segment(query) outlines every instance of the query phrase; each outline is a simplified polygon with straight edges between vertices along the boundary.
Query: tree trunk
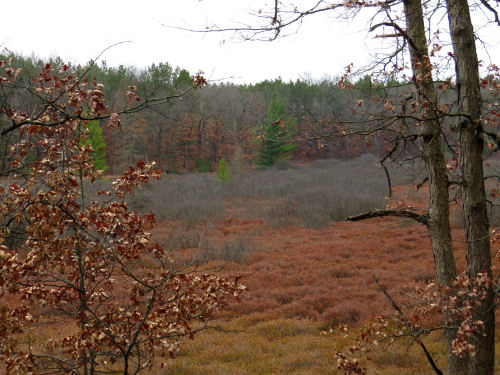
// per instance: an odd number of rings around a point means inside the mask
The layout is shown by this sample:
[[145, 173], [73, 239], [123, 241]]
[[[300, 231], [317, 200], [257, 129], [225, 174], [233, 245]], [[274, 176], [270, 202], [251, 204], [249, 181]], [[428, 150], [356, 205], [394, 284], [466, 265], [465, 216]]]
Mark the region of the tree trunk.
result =
[[[448, 16], [451, 37], [454, 51], [459, 112], [464, 115], [459, 118], [457, 129], [459, 137], [460, 155], [461, 189], [462, 201], [465, 223], [465, 236], [467, 244], [467, 266], [469, 277], [474, 277], [481, 272], [487, 272], [491, 278], [492, 273], [486, 198], [484, 186], [482, 157], [483, 143], [478, 135], [481, 130], [481, 115], [482, 103], [479, 82], [479, 71], [473, 29], [467, 0], [447, 0]], [[476, 349], [476, 354], [472, 359], [469, 374], [474, 375], [492, 375], [494, 371], [494, 345], [495, 319], [492, 287], [488, 296], [477, 309], [474, 318], [484, 322], [484, 335], [475, 335], [472, 342]]]
[[[420, 99], [430, 104], [424, 107], [422, 115], [428, 120], [424, 121], [422, 132], [424, 144], [424, 151], [423, 156], [427, 169], [429, 189], [429, 215], [428, 226], [434, 258], [436, 271], [436, 279], [440, 284], [449, 285], [457, 274], [452, 244], [449, 217], [449, 202], [448, 179], [442, 147], [440, 123], [436, 116], [436, 109], [437, 98], [432, 78], [432, 74], [424, 25], [421, 0], [404, 0], [407, 31], [409, 41], [413, 75], [413, 79]], [[452, 353], [452, 343], [456, 336], [456, 329], [451, 328], [445, 330], [445, 338], [447, 350], [448, 368], [448, 374], [453, 375], [466, 374], [468, 366], [468, 360], [459, 358]]]

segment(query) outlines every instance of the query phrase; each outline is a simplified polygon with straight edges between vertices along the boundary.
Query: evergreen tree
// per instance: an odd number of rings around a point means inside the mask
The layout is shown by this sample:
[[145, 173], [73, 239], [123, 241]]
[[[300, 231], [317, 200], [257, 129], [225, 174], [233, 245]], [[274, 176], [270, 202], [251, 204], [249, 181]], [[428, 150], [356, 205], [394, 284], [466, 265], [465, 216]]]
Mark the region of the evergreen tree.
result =
[[258, 153], [259, 158], [257, 164], [263, 168], [270, 166], [279, 160], [287, 159], [291, 157], [292, 151], [298, 146], [292, 142], [296, 131], [295, 125], [297, 121], [293, 118], [287, 118], [285, 104], [285, 100], [281, 98], [275, 93], [273, 93], [268, 107], [267, 116], [267, 120], [263, 125], [263, 133], [258, 137], [262, 142]]
[[83, 146], [91, 145], [93, 150], [91, 154], [94, 160], [94, 166], [95, 170], [102, 170], [104, 171], [108, 168], [105, 161], [105, 149], [106, 147], [103, 135], [103, 131], [97, 120], [93, 120], [84, 125], [84, 130], [88, 129], [89, 132], [87, 137], [82, 137], [81, 144]]
[[217, 176], [218, 180], [222, 182], [226, 182], [229, 181], [229, 169], [227, 164], [224, 158], [219, 161], [219, 165], [216, 172], [217, 172]]

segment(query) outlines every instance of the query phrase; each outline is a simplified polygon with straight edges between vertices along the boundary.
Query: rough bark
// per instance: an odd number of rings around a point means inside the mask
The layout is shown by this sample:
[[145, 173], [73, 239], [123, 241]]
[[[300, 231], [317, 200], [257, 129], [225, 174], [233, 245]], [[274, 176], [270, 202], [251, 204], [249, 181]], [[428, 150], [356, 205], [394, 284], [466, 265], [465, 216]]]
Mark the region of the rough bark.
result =
[[[442, 146], [440, 125], [436, 111], [437, 98], [432, 78], [432, 74], [424, 25], [421, 0], [405, 0], [406, 31], [409, 39], [410, 53], [412, 62], [413, 78], [419, 98], [428, 104], [423, 111], [424, 118], [429, 119], [422, 124], [422, 134], [425, 147], [423, 155], [427, 169], [429, 189], [429, 210], [427, 224], [430, 235], [436, 270], [436, 279], [440, 284], [449, 285], [457, 274], [452, 244], [449, 217], [449, 184]], [[445, 338], [447, 350], [448, 366], [448, 375], [466, 374], [468, 366], [468, 359], [460, 359], [452, 353], [452, 343], [456, 336], [456, 329], [450, 328], [445, 330]]]
[[[491, 276], [491, 259], [486, 199], [483, 177], [483, 167], [482, 160], [483, 142], [479, 136], [480, 130], [482, 101], [480, 92], [478, 62], [472, 23], [467, 0], [447, 0], [448, 16], [451, 37], [454, 50], [459, 110], [463, 115], [460, 119], [457, 126], [460, 150], [459, 159], [460, 171], [462, 176], [461, 187], [462, 202], [465, 222], [465, 236], [467, 244], [467, 266], [469, 277], [474, 277], [481, 272], [486, 272]], [[476, 348], [476, 354], [472, 359], [469, 374], [480, 375], [492, 375], [494, 371], [494, 342], [495, 320], [492, 288], [488, 297], [479, 307], [474, 319], [484, 321], [484, 335], [475, 335], [473, 342]]]

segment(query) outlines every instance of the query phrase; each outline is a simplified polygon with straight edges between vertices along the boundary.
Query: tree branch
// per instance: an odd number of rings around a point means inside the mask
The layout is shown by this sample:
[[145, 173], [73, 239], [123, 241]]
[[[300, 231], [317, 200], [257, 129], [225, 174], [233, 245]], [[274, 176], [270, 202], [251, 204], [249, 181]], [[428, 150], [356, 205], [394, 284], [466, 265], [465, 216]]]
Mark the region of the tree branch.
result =
[[[373, 278], [378, 287], [390, 302], [392, 306], [403, 319], [406, 325], [413, 330], [414, 328], [410, 321], [406, 318], [403, 312], [393, 299], [389, 294], [384, 286], [382, 286], [376, 276], [374, 274]], [[419, 339], [417, 334], [416, 340], [419, 344], [424, 352], [428, 361], [434, 370], [437, 375], [443, 375], [442, 371], [438, 368], [432, 357], [428, 351], [424, 343]]]
[[353, 216], [350, 216], [345, 219], [347, 221], [359, 221], [372, 218], [379, 217], [391, 216], [407, 218], [414, 220], [427, 226], [428, 220], [428, 215], [418, 214], [412, 211], [402, 210], [378, 210], [376, 211], [369, 211], [365, 213]]
[[394, 139], [392, 148], [387, 150], [385, 155], [384, 156], [380, 161], [380, 165], [381, 165], [385, 172], [388, 185], [388, 197], [392, 197], [392, 187], [390, 175], [388, 170], [385, 164], [386, 160], [387, 160], [392, 157], [392, 156], [397, 149], [399, 145], [399, 139]]
[[493, 13], [494, 17], [494, 21], [499, 27], [500, 25], [500, 21], [498, 13], [489, 3], [488, 0], [480, 0], [481, 4], [483, 4], [489, 11]]
[[483, 128], [481, 127], [479, 130], [479, 134], [478, 136], [482, 139], [484, 143], [488, 145], [488, 147], [492, 148], [493, 151], [497, 151], [499, 149], [500, 139], [499, 135], [493, 132], [487, 131]]
[[[417, 47], [415, 43], [409, 36], [400, 26], [393, 22], [382, 22], [380, 23], [372, 26], [369, 31], [372, 32], [376, 29], [382, 26], [386, 26], [394, 28], [398, 32], [398, 36], [402, 36], [419, 55], [419, 58], [422, 58], [422, 53]], [[396, 35], [392, 34], [390, 36], [394, 37]]]

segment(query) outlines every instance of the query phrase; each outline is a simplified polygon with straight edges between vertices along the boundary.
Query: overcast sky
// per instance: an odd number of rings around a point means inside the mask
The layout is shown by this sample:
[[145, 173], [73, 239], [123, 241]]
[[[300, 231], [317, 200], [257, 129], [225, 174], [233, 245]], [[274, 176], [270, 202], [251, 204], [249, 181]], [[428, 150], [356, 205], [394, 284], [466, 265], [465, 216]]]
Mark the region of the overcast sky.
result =
[[[251, 83], [280, 76], [286, 81], [301, 78], [319, 79], [341, 75], [344, 67], [353, 62], [359, 67], [369, 61], [369, 53], [377, 48], [379, 42], [366, 32], [367, 19], [359, 18], [350, 23], [325, 15], [308, 19], [302, 26], [298, 33], [275, 42], [243, 42], [230, 33], [198, 34], [173, 29], [163, 26], [168, 25], [196, 28], [212, 25], [227, 26], [249, 19], [248, 12], [257, 11], [270, 1], [262, 0], [124, 0], [15, 0], [9, 13], [4, 6], [0, 44], [10, 50], [27, 55], [33, 53], [40, 57], [59, 56], [72, 62], [84, 63], [93, 58], [110, 45], [125, 41], [131, 41], [111, 48], [100, 57], [110, 66], [126, 65], [145, 67], [153, 63], [164, 62], [187, 69], [192, 73], [202, 69], [211, 80], [227, 80], [239, 83]], [[499, 65], [500, 43], [500, 28], [489, 33], [490, 51]]]

